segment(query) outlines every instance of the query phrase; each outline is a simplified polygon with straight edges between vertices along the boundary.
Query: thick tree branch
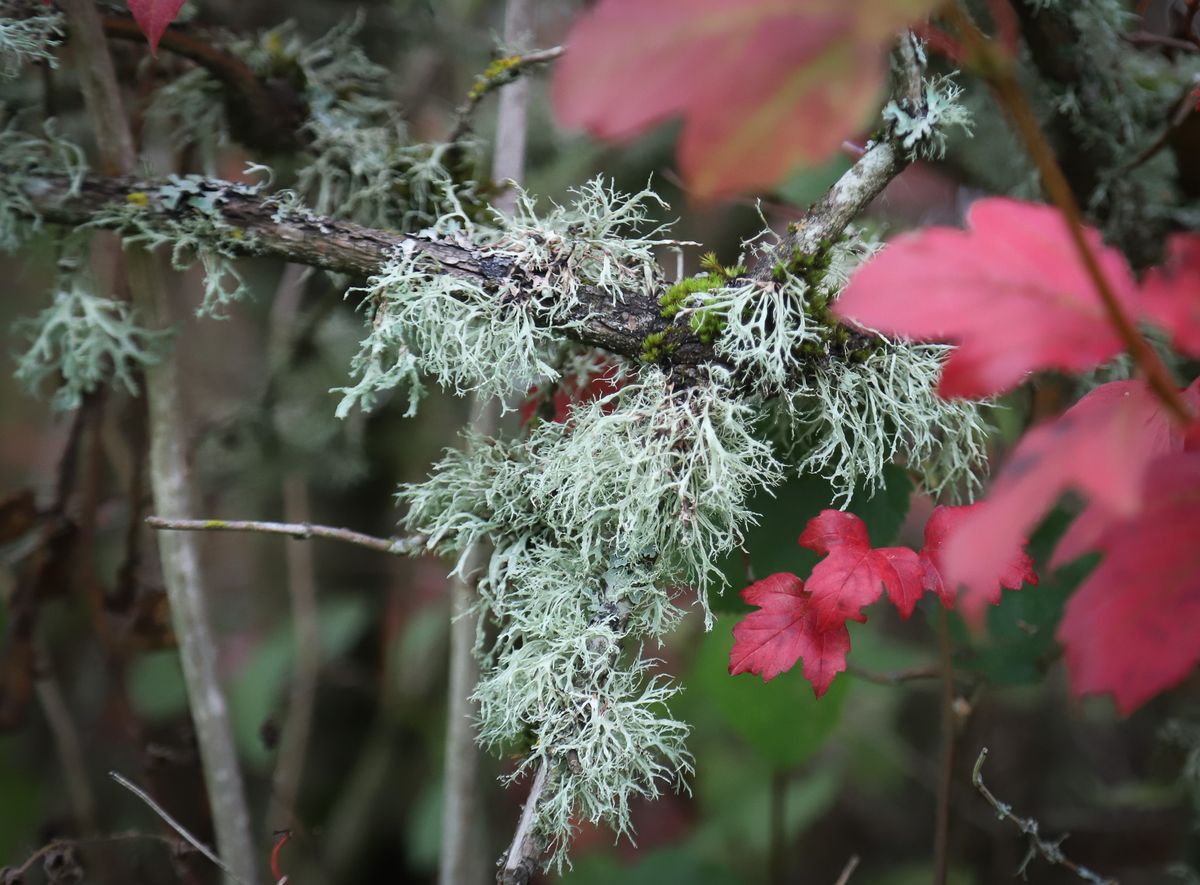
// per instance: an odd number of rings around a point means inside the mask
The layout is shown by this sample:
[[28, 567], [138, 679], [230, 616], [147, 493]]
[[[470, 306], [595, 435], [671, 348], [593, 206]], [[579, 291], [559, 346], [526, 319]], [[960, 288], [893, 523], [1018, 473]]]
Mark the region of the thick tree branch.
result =
[[[429, 258], [430, 270], [465, 278], [490, 290], [522, 273], [511, 261], [470, 245], [363, 227], [354, 223], [296, 211], [285, 211], [271, 198], [227, 182], [207, 180], [194, 183], [222, 224], [241, 232], [237, 239], [223, 236], [221, 248], [247, 255], [266, 256], [359, 277], [371, 276], [400, 251], [415, 251]], [[656, 291], [628, 290], [617, 300], [596, 288], [581, 287], [569, 335], [579, 342], [638, 359], [648, 336], [672, 328], [671, 366], [684, 371], [720, 361], [711, 343], [702, 342], [683, 321], [663, 319]], [[119, 230], [123, 225], [114, 211], [133, 205], [141, 206], [139, 223], [166, 228], [195, 216], [196, 210], [187, 205], [176, 208], [150, 197], [172, 183], [163, 179], [88, 176], [74, 192], [66, 176], [27, 177], [21, 184], [42, 221], [72, 226], [88, 223]], [[776, 253], [779, 260], [788, 262], [796, 252], [812, 255], [838, 236], [907, 164], [903, 149], [886, 139], [872, 146], [795, 225]]]

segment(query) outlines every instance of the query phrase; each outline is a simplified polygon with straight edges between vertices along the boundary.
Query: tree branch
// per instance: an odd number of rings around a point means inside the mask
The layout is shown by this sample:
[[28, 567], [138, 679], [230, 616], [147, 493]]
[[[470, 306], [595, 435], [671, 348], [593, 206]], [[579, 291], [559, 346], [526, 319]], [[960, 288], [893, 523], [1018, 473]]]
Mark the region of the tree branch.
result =
[[984, 783], [982, 776], [982, 768], [989, 751], [985, 746], [980, 752], [972, 772], [972, 784], [994, 810], [999, 819], [1011, 821], [1024, 834], [1029, 837], [1029, 850], [1017, 872], [1024, 878], [1027, 867], [1034, 857], [1040, 855], [1049, 863], [1061, 866], [1073, 872], [1081, 879], [1095, 885], [1117, 885], [1117, 881], [1102, 876], [1089, 869], [1074, 862], [1065, 856], [1061, 849], [1061, 844], [1067, 836], [1060, 837], [1056, 840], [1048, 840], [1039, 836], [1039, 822], [1032, 818], [1022, 818], [1014, 814], [1010, 805], [999, 800]]
[[[159, 546], [163, 576], [179, 647], [180, 659], [196, 734], [218, 847], [229, 865], [227, 877], [246, 885], [255, 885], [258, 879], [251, 823], [227, 705], [217, 670], [217, 649], [209, 616], [198, 551], [190, 538], [165, 539]], [[108, 172], [128, 174], [136, 163], [134, 144], [99, 16], [93, 0], [63, 0], [81, 86], [103, 166]], [[190, 507], [191, 489], [184, 447], [176, 363], [173, 355], [145, 371], [150, 427], [150, 470], [155, 506], [167, 513]], [[127, 276], [133, 303], [147, 319], [166, 327], [172, 321], [166, 281], [154, 256], [139, 251], [127, 257]]]
[[298, 540], [317, 538], [332, 539], [395, 555], [410, 555], [422, 549], [427, 539], [420, 535], [396, 538], [383, 538], [369, 535], [342, 528], [304, 523], [283, 523], [279, 522], [179, 519], [166, 519], [150, 515], [144, 520], [148, 526], [157, 530], [174, 531], [235, 531], [282, 535]]
[[[430, 272], [462, 277], [492, 291], [521, 272], [509, 259], [494, 257], [483, 247], [364, 227], [354, 223], [297, 211], [282, 211], [275, 200], [226, 181], [203, 180], [193, 182], [210, 213], [225, 225], [240, 232], [237, 239], [225, 235], [220, 247], [245, 255], [267, 256], [362, 278], [377, 272], [394, 254], [409, 250], [429, 258]], [[700, 340], [685, 320], [663, 319], [657, 291], [627, 290], [619, 299], [586, 285], [578, 291], [578, 305], [567, 320], [573, 327], [564, 334], [582, 343], [636, 359], [641, 357], [647, 337], [670, 329], [674, 348], [665, 362], [680, 371], [722, 362], [711, 343]], [[109, 177], [87, 176], [75, 190], [66, 176], [25, 177], [21, 185], [38, 215], [43, 221], [72, 226], [88, 223], [120, 231], [121, 220], [102, 217], [131, 204], [143, 207], [137, 217], [142, 225], [167, 227], [194, 218], [198, 210], [153, 198], [170, 180], [119, 176]], [[803, 254], [814, 254], [838, 236], [907, 164], [903, 149], [888, 140], [873, 145], [796, 224], [774, 254], [781, 261], [790, 261], [798, 248]]]
[[497, 876], [498, 885], [527, 885], [536, 871], [540, 857], [545, 847], [542, 840], [534, 828], [537, 810], [547, 777], [547, 763], [543, 760], [537, 766], [525, 804], [508, 853], [503, 866]]

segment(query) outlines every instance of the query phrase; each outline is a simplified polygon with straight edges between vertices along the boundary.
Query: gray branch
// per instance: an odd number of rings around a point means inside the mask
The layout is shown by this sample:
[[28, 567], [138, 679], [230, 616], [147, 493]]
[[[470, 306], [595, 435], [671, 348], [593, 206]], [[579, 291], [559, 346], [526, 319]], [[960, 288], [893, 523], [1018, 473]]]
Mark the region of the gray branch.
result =
[[[224, 225], [241, 232], [239, 241], [223, 236], [220, 247], [236, 253], [271, 257], [357, 277], [371, 276], [400, 251], [415, 251], [429, 258], [430, 270], [465, 278], [491, 291], [522, 273], [510, 260], [498, 258], [473, 245], [369, 228], [347, 221], [282, 209], [269, 196], [256, 194], [231, 183], [213, 180], [196, 184], [205, 203]], [[684, 320], [662, 318], [658, 291], [628, 290], [618, 300], [593, 287], [582, 287], [570, 322], [574, 329], [567, 334], [581, 343], [638, 359], [648, 336], [670, 330], [674, 347], [667, 360], [673, 368], [686, 370], [721, 361], [712, 344], [701, 341]], [[43, 221], [71, 226], [88, 223], [120, 231], [122, 224], [113, 212], [134, 203], [144, 206], [138, 217], [140, 224], [166, 227], [189, 220], [197, 210], [188, 205], [174, 208], [145, 196], [171, 184], [165, 179], [87, 176], [75, 190], [65, 176], [28, 177], [22, 185], [35, 211]], [[797, 253], [814, 254], [836, 239], [907, 164], [905, 151], [889, 139], [873, 145], [806, 214], [779, 247], [775, 259], [788, 263]], [[776, 261], [768, 259], [762, 264], [769, 269]], [[0, 175], [10, 174], [0, 166]]]

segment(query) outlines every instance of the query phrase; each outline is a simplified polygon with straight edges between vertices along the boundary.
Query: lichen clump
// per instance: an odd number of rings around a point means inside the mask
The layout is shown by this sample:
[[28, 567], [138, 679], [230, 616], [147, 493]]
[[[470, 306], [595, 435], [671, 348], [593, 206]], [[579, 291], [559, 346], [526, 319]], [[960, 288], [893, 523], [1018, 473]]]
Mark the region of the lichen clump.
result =
[[73, 279], [53, 295], [51, 305], [34, 318], [19, 322], [15, 330], [26, 337], [28, 344], [18, 356], [16, 378], [32, 392], [37, 392], [48, 379], [59, 382], [50, 402], [55, 409], [71, 410], [79, 407], [85, 395], [105, 385], [119, 385], [132, 394], [138, 394], [137, 377], [143, 369], [160, 359], [169, 333], [149, 331], [138, 324], [128, 303], [94, 294], [81, 279]]
[[[536, 421], [514, 439], [471, 438], [462, 450], [449, 450], [427, 481], [400, 488], [405, 527], [425, 537], [428, 549], [454, 557], [461, 572], [474, 545], [487, 542], [493, 550], [477, 581], [479, 739], [490, 747], [524, 754], [513, 779], [539, 770], [546, 781], [537, 803], [536, 832], [560, 865], [576, 821], [606, 821], [622, 834], [629, 830], [629, 798], [654, 795], [689, 772], [685, 726], [665, 706], [676, 689], [646, 649], [673, 627], [689, 603], [707, 612], [708, 591], [722, 580], [717, 567], [755, 520], [750, 496], [774, 487], [791, 470], [822, 471], [847, 501], [853, 489], [879, 484], [885, 464], [901, 458], [935, 490], [966, 486], [983, 457], [984, 425], [974, 404], [942, 402], [934, 390], [945, 348], [894, 342], [842, 328], [829, 311], [853, 266], [873, 248], [854, 236], [824, 244], [820, 255], [792, 255], [764, 279], [747, 270], [777, 257], [778, 240], [763, 234], [729, 267], [706, 255], [699, 275], [666, 281], [654, 249], [680, 248], [660, 227], [645, 231], [656, 198], [648, 191], [624, 198], [595, 180], [575, 194], [574, 204], [539, 213], [523, 193], [516, 216], [484, 228], [457, 214], [439, 221], [438, 236], [472, 244], [472, 267], [492, 267], [492, 276], [453, 275], [417, 240], [364, 287], [369, 329], [355, 368], [360, 384], [346, 391], [341, 410], [368, 404], [391, 385], [408, 388], [410, 412], [418, 405], [424, 375], [459, 393], [505, 397], [535, 381], [542, 389], [581, 361], [561, 343], [587, 321], [585, 291], [619, 301], [631, 290], [657, 292], [661, 327], [645, 337], [640, 360], [606, 355], [604, 392], [571, 408], [564, 421]], [[684, 373], [673, 369], [667, 356], [689, 336], [711, 344], [717, 360]]]

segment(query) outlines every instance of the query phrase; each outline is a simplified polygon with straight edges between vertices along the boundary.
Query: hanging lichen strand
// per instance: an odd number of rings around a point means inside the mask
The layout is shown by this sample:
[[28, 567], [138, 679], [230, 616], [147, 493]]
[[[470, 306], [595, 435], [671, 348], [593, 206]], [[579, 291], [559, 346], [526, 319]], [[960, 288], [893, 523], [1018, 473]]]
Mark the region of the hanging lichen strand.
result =
[[[418, 250], [399, 256], [365, 286], [369, 330], [341, 408], [370, 403], [387, 387], [406, 386], [411, 413], [420, 401], [422, 374], [450, 389], [505, 397], [588, 364], [563, 339], [580, 323], [583, 286], [597, 288], [617, 300], [628, 290], [659, 291], [663, 327], [645, 340], [641, 361], [611, 357], [604, 396], [574, 406], [564, 422], [538, 421], [518, 440], [472, 439], [466, 450], [450, 450], [425, 482], [400, 488], [407, 529], [427, 535], [429, 549], [460, 558], [476, 541], [487, 540], [495, 552], [478, 580], [479, 732], [484, 745], [525, 753], [513, 779], [540, 768], [545, 774], [534, 827], [552, 862], [562, 864], [574, 821], [602, 821], [628, 833], [630, 797], [653, 797], [689, 772], [685, 724], [671, 717], [665, 704], [676, 689], [648, 651], [692, 603], [705, 610], [720, 558], [737, 547], [755, 516], [747, 505], [753, 493], [774, 487], [790, 468], [823, 472], [847, 501], [855, 487], [875, 487], [887, 462], [902, 458], [933, 490], [967, 488], [983, 460], [984, 425], [974, 404], [942, 402], [933, 390], [944, 348], [892, 342], [849, 332], [835, 323], [828, 309], [851, 268], [869, 249], [853, 235], [813, 256], [778, 257], [769, 234], [748, 245], [744, 260], [772, 270], [756, 276], [706, 257], [702, 274], [669, 284], [653, 254], [655, 247], [680, 247], [659, 228], [645, 232], [650, 191], [624, 198], [595, 180], [577, 192], [574, 205], [540, 216], [524, 194], [516, 217], [487, 230], [456, 215], [439, 220], [438, 236], [469, 236], [506, 274], [496, 291], [474, 280], [449, 276]], [[679, 372], [668, 358], [688, 334], [713, 344], [719, 362]]]

